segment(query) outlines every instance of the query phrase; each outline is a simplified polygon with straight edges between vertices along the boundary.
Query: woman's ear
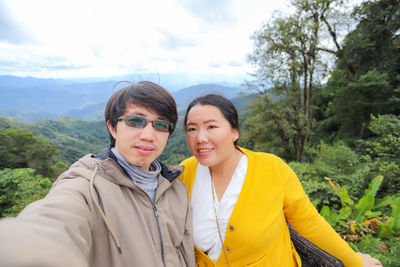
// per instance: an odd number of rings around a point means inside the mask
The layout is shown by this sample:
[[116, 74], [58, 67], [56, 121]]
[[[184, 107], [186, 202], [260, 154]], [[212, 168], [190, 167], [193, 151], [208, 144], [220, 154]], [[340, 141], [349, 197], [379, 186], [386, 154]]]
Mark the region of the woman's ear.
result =
[[110, 133], [114, 138], [115, 140], [116, 138], [116, 132], [115, 128], [113, 128], [109, 120], [107, 120], [107, 127]]
[[237, 141], [239, 137], [239, 133], [238, 129], [232, 129], [233, 133], [233, 142]]

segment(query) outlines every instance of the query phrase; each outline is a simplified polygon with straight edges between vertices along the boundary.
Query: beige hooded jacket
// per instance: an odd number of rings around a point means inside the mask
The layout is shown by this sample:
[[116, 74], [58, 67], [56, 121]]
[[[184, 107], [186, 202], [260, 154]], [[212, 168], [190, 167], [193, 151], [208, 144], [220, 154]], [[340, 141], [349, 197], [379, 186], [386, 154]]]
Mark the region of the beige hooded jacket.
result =
[[109, 149], [105, 149], [97, 156], [87, 155], [74, 164], [57, 179], [49, 193], [44, 199], [34, 202], [24, 209], [17, 218], [11, 218], [0, 221], [0, 266], [52, 266], [78, 267], [82, 266], [107, 267], [132, 266], [168, 267], [195, 266], [190, 208], [187, 190], [184, 184], [177, 178], [183, 170], [168, 168], [163, 164], [154, 204], [146, 193], [134, 181], [129, 178], [116, 162], [113, 155]]

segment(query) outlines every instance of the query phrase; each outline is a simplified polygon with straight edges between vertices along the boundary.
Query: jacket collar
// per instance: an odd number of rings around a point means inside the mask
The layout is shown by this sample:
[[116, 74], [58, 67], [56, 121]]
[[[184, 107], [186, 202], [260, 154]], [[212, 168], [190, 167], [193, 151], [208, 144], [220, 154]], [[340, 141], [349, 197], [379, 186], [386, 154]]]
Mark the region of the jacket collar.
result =
[[[176, 166], [170, 167], [172, 166], [167, 166], [161, 162], [160, 161], [161, 167], [161, 175], [165, 178], [171, 183], [183, 172], [183, 166]], [[91, 156], [102, 161], [106, 160], [106, 159], [110, 158], [116, 162], [119, 165], [115, 155], [112, 152], [110, 148], [106, 148], [96, 155]], [[122, 167], [120, 166], [122, 170], [126, 173]]]

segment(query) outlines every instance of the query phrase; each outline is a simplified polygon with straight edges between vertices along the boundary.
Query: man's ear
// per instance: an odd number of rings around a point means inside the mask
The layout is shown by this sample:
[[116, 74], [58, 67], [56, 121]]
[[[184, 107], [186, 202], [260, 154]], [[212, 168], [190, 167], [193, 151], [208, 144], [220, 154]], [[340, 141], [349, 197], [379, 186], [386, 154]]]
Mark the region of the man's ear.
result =
[[115, 128], [113, 128], [109, 120], [107, 120], [107, 127], [110, 133], [114, 138], [115, 140], [116, 138], [116, 132]]

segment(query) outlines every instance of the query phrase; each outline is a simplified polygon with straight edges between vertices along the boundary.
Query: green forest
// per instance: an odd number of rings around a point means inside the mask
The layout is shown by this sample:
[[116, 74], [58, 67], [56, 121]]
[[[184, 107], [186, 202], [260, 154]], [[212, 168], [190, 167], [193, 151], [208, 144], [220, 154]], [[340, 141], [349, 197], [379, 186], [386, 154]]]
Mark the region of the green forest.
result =
[[[365, 1], [350, 8], [345, 0], [291, 0], [292, 13], [288, 15], [277, 12], [258, 29], [254, 29], [252, 50], [247, 59], [254, 66], [254, 72], [244, 85], [248, 88], [248, 95], [233, 100], [240, 113], [240, 132], [239, 145], [257, 151], [273, 153], [283, 158], [294, 169], [310, 199], [321, 214], [354, 249], [378, 258], [385, 266], [400, 266], [400, 0]], [[69, 117], [27, 123], [0, 116], [0, 217], [15, 216], [30, 202], [44, 197], [59, 174], [75, 161], [87, 153], [97, 153], [108, 144], [108, 135], [104, 121], [86, 122]], [[159, 159], [168, 164], [177, 164], [190, 156], [182, 123], [184, 111], [180, 111], [177, 128]]]

